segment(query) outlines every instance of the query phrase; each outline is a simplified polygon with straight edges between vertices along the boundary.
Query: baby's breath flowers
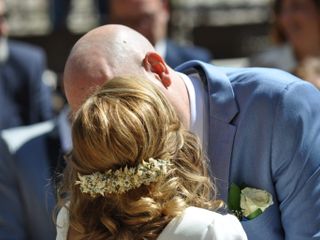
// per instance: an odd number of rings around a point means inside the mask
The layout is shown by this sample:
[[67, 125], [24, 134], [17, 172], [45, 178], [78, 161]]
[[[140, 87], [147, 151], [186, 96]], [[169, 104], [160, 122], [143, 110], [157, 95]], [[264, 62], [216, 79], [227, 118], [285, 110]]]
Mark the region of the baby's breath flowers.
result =
[[91, 197], [95, 198], [99, 195], [103, 196], [106, 194], [114, 194], [112, 193], [120, 194], [124, 193], [132, 189], [138, 188], [142, 185], [148, 185], [152, 182], [156, 182], [161, 177], [167, 174], [169, 166], [171, 165], [169, 161], [165, 160], [149, 158], [149, 161], [142, 161], [138, 166], [129, 168], [126, 166], [122, 168], [115, 170], [109, 170], [103, 173], [97, 172], [87, 175], [82, 175], [78, 173], [79, 180], [74, 184], [80, 185], [80, 191], [83, 193], [88, 193]]

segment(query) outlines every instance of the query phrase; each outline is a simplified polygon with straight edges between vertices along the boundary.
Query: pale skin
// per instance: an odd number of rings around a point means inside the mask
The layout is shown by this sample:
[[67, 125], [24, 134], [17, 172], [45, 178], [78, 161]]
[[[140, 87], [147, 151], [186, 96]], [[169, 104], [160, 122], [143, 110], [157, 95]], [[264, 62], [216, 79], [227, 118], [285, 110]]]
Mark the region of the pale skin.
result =
[[[65, 65], [64, 80], [65, 93], [69, 104], [73, 112], [77, 111], [87, 96], [99, 86], [113, 77], [120, 76], [133, 75], [147, 78], [160, 88], [178, 112], [185, 126], [189, 128], [190, 116], [189, 98], [187, 90], [183, 80], [176, 72], [166, 65], [164, 61], [149, 42], [149, 41], [140, 34], [130, 28], [120, 25], [105, 25], [89, 32], [78, 41], [73, 48]], [[78, 239], [80, 233], [70, 227], [68, 235], [68, 239]]]
[[176, 110], [185, 126], [189, 128], [190, 117], [189, 96], [185, 85], [180, 75], [168, 66], [163, 59], [154, 49], [148, 40], [136, 31], [122, 25], [106, 25], [97, 28], [89, 32], [85, 35], [75, 44], [65, 65], [64, 80], [64, 86], [67, 99], [72, 111], [76, 111], [90, 93], [105, 82], [114, 77], [125, 76], [132, 75], [148, 79], [158, 86], [168, 98]]

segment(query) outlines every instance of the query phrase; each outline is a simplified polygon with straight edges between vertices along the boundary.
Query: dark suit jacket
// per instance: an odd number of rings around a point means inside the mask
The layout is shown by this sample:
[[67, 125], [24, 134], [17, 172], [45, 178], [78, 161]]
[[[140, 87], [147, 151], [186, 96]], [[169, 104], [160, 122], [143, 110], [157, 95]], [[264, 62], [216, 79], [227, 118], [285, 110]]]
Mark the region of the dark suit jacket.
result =
[[187, 61], [192, 60], [200, 60], [205, 62], [209, 62], [213, 59], [209, 51], [203, 48], [195, 46], [180, 45], [175, 42], [171, 40], [167, 40], [166, 43], [166, 51], [165, 60], [168, 65], [173, 68]]
[[9, 39], [9, 59], [4, 63], [0, 64], [0, 103], [1, 107], [0, 112], [0, 130], [12, 127], [30, 124], [50, 119], [52, 116], [50, 91], [48, 87], [43, 83], [42, 78], [46, 65], [46, 60], [44, 52], [40, 48], [15, 41]]
[[[57, 121], [52, 120], [46, 122], [35, 124], [31, 126], [17, 128], [3, 131], [2, 135], [6, 140], [13, 156], [10, 157], [4, 146], [0, 144], [0, 239], [16, 239], [45, 240], [55, 239], [56, 233], [56, 229], [53, 220], [53, 210], [56, 202], [56, 198], [53, 180], [54, 172], [60, 155], [61, 160], [60, 139]], [[10, 138], [17, 136], [19, 139], [18, 143], [10, 144]]]

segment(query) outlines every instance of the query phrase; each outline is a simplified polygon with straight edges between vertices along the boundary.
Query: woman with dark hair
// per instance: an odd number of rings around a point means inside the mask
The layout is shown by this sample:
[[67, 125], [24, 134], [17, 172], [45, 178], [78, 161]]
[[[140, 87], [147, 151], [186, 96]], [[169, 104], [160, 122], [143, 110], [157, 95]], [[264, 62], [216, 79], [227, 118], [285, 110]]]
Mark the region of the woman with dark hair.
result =
[[310, 57], [320, 57], [320, 0], [275, 0], [274, 5], [274, 20], [272, 32], [272, 37], [275, 45], [266, 51], [255, 56], [250, 61], [250, 65], [254, 66], [271, 67], [279, 68], [294, 73], [297, 67]]

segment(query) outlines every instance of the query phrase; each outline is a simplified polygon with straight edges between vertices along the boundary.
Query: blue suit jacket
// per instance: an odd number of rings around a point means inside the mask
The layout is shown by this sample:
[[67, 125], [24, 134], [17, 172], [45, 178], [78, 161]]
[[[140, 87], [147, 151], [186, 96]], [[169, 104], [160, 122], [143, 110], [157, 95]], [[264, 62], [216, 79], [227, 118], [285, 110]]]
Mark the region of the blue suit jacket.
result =
[[209, 62], [213, 59], [210, 53], [207, 49], [195, 46], [186, 46], [180, 45], [175, 42], [171, 40], [166, 40], [166, 51], [165, 60], [166, 62], [169, 66], [174, 68], [183, 63], [190, 60], [200, 60], [205, 62]]
[[249, 239], [269, 240], [288, 239], [293, 240], [320, 239], [320, 95], [319, 91], [310, 84], [280, 70], [256, 68], [225, 68], [217, 67], [197, 61], [192, 61], [179, 66], [176, 70], [187, 73], [197, 71], [206, 83], [209, 96], [209, 137], [208, 152], [212, 174], [217, 178], [217, 183], [221, 198], [227, 201], [227, 194], [230, 183], [235, 183], [266, 190], [272, 194], [274, 202], [263, 214], [253, 220], [242, 222]]
[[44, 53], [40, 48], [15, 41], [9, 39], [9, 56], [8, 60], [0, 65], [0, 103], [1, 107], [0, 112], [0, 129], [4, 129], [17, 126], [26, 125], [46, 120], [52, 117], [50, 90], [47, 86], [43, 84], [42, 78], [46, 65], [46, 61]]
[[56, 198], [53, 181], [54, 171], [56, 169], [61, 151], [60, 132], [58, 128], [60, 123], [58, 120], [52, 120], [30, 126], [6, 130], [1, 133], [9, 147], [11, 156], [0, 141], [0, 239], [20, 239], [45, 240], [55, 239], [56, 235], [56, 228], [53, 221], [53, 209], [56, 203]]

